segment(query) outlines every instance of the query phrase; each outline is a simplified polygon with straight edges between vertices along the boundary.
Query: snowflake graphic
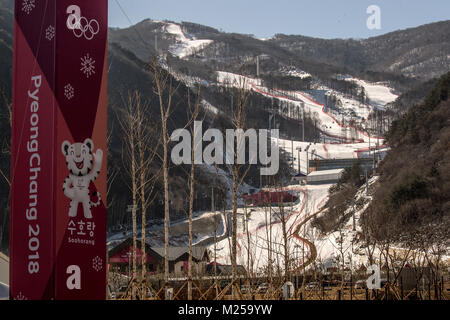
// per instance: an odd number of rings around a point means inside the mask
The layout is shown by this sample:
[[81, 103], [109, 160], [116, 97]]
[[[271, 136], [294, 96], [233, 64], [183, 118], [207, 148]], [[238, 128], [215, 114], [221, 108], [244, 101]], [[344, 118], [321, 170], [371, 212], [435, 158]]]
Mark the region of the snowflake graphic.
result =
[[92, 266], [95, 271], [99, 272], [103, 267], [103, 263], [102, 259], [98, 256], [96, 256], [96, 257], [92, 259]]
[[50, 41], [55, 37], [55, 29], [51, 24], [46, 30], [46, 39]]
[[20, 293], [13, 299], [16, 300], [29, 300], [24, 296], [23, 296], [22, 292], [18, 292]]
[[70, 100], [74, 97], [75, 92], [73, 86], [71, 84], [67, 84], [64, 88], [64, 94], [67, 99]]
[[93, 58], [88, 54], [81, 58], [81, 67], [80, 71], [82, 71], [86, 76], [88, 79], [91, 75], [95, 74], [95, 60], [91, 59]]
[[35, 4], [35, 0], [23, 0], [22, 5], [22, 11], [26, 12], [29, 15], [33, 9], [34, 9], [36, 5]]

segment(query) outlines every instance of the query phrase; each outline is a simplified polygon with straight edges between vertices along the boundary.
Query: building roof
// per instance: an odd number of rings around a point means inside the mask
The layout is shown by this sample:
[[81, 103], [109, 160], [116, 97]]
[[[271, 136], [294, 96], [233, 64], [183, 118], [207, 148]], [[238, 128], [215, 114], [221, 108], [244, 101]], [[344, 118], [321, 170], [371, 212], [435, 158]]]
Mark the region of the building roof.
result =
[[[188, 255], [189, 253], [189, 247], [173, 247], [169, 246], [169, 261], [175, 261], [185, 254]], [[202, 260], [206, 252], [207, 255], [207, 251], [206, 247], [198, 246], [193, 246], [192, 249], [193, 259], [198, 261]], [[119, 252], [128, 246], [132, 245], [132, 238], [128, 238], [113, 248], [109, 252], [109, 256], [112, 256]], [[165, 247], [151, 247], [146, 241], [146, 250], [148, 255], [154, 253], [159, 256], [163, 258], [165, 257]], [[140, 248], [141, 246], [141, 241], [137, 240], [137, 247]]]
[[340, 168], [342, 169], [335, 169], [327, 170], [315, 171], [311, 172], [308, 176], [318, 176], [330, 174], [339, 174], [346, 170], [344, 169]]
[[[169, 247], [169, 260], [172, 261], [176, 260], [185, 254], [189, 254], [189, 247]], [[204, 256], [206, 248], [204, 247], [198, 247], [194, 246], [193, 248], [192, 246], [192, 257], [198, 260], [202, 260]], [[165, 255], [165, 247], [151, 247], [151, 249], [157, 253], [162, 257], [166, 256]]]
[[305, 174], [301, 172], [300, 172], [295, 175], [293, 176], [296, 177], [306, 177], [306, 174]]

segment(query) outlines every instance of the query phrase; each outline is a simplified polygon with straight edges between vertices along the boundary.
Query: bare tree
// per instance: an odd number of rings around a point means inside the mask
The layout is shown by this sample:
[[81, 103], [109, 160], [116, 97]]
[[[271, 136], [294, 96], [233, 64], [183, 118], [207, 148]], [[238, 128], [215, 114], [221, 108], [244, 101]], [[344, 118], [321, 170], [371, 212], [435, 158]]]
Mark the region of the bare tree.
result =
[[272, 209], [270, 200], [265, 194], [263, 195], [265, 218], [266, 243], [267, 257], [267, 267], [268, 281], [270, 286], [268, 291], [271, 291], [273, 282], [273, 261], [272, 257], [273, 253], [272, 238]]
[[[132, 280], [133, 284], [137, 276], [137, 267], [136, 246], [137, 228], [136, 215], [138, 195], [138, 181], [137, 172], [138, 168], [136, 151], [137, 129], [137, 124], [138, 120], [135, 111], [136, 107], [135, 94], [128, 92], [127, 96], [121, 98], [125, 107], [120, 114], [116, 109], [116, 115], [122, 130], [122, 160], [125, 169], [130, 177], [131, 183], [127, 184], [131, 191], [132, 195], [132, 232], [133, 236], [132, 261]], [[132, 299], [135, 299], [135, 292], [136, 288], [132, 284]]]
[[[118, 175], [118, 171], [114, 165], [111, 165], [112, 161], [112, 151], [111, 153], [112, 145], [112, 140], [114, 128], [112, 126], [108, 131], [107, 141], [108, 157], [108, 162], [109, 164], [107, 170], [108, 170], [107, 175], [107, 196], [111, 195], [111, 190], [114, 182]], [[114, 200], [116, 200], [112, 197], [108, 197], [107, 209], [113, 208]]]
[[281, 241], [276, 241], [276, 250], [277, 256], [280, 255], [283, 257], [283, 269], [279, 264], [278, 267], [280, 277], [283, 277], [286, 282], [289, 278], [290, 260], [290, 252], [289, 239], [290, 235], [287, 225], [289, 217], [288, 213], [285, 207], [283, 196], [278, 193], [282, 188], [277, 189], [277, 206], [279, 207], [274, 210], [277, 221], [281, 226]]
[[[132, 204], [131, 208], [132, 216], [132, 232], [133, 236], [132, 261], [132, 299], [136, 298], [136, 289], [134, 285], [137, 281], [137, 210], [139, 201], [142, 216], [141, 237], [141, 279], [145, 279], [146, 271], [146, 216], [147, 208], [156, 197], [155, 187], [159, 177], [160, 170], [153, 171], [152, 164], [158, 155], [158, 150], [160, 143], [156, 126], [150, 123], [149, 112], [149, 103], [143, 100], [139, 92], [137, 90], [128, 92], [126, 97], [121, 97], [125, 108], [122, 110], [115, 110], [118, 121], [122, 130], [122, 150], [122, 160], [124, 167], [130, 178], [130, 182], [128, 185], [132, 194]], [[141, 291], [142, 298], [145, 298], [145, 290]], [[112, 180], [108, 182], [112, 185]]]
[[253, 278], [254, 274], [254, 260], [255, 252], [252, 252], [252, 238], [251, 233], [249, 229], [249, 221], [251, 216], [252, 210], [248, 210], [246, 203], [244, 201], [244, 222], [245, 230], [247, 241], [247, 272], [249, 276]]
[[173, 106], [173, 98], [180, 85], [174, 86], [174, 80], [170, 73], [161, 66], [157, 58], [156, 58], [151, 62], [150, 66], [154, 76], [154, 91], [159, 100], [161, 123], [161, 132], [163, 151], [162, 165], [164, 190], [164, 221], [165, 243], [164, 277], [166, 286], [169, 280], [169, 228], [170, 224], [169, 203], [169, 153], [169, 143], [170, 141], [168, 131], [168, 120], [171, 114]]
[[[147, 209], [155, 199], [157, 195], [155, 188], [160, 177], [161, 169], [154, 170], [154, 161], [159, 156], [158, 153], [161, 141], [157, 127], [151, 120], [149, 106], [149, 102], [143, 102], [140, 94], [136, 90], [134, 97], [136, 104], [136, 117], [137, 121], [136, 128], [136, 134], [137, 136], [136, 145], [139, 157], [137, 173], [139, 177], [138, 191], [141, 208], [141, 279], [145, 281], [146, 275], [146, 235], [147, 223], [146, 221]], [[142, 298], [145, 298], [146, 290], [141, 291]]]
[[[193, 248], [193, 222], [192, 224], [194, 206], [195, 186], [195, 150], [197, 146], [195, 144], [195, 139], [192, 139], [191, 146], [191, 164], [189, 178], [189, 212], [188, 216], [189, 232], [189, 247], [188, 270], [188, 300], [192, 300], [192, 264]], [[196, 94], [196, 99], [193, 105], [191, 101], [191, 96], [189, 90], [187, 97], [188, 103], [189, 123], [195, 123], [199, 115], [200, 111], [200, 87], [199, 87]], [[190, 126], [191, 134], [192, 138], [194, 135], [194, 126]]]
[[338, 256], [336, 257], [336, 261], [338, 265], [338, 268], [341, 272], [341, 289], [342, 291], [344, 286], [345, 280], [345, 265], [346, 261], [345, 256], [346, 252], [350, 249], [350, 245], [346, 244], [348, 236], [345, 231], [346, 224], [345, 222], [344, 215], [342, 215], [341, 219], [339, 219], [337, 227], [337, 235], [334, 235], [335, 245], [332, 241], [331, 243], [338, 252]]
[[[233, 153], [232, 175], [233, 179], [232, 194], [232, 239], [231, 243], [232, 245], [231, 250], [232, 278], [233, 284], [236, 282], [238, 276], [237, 267], [237, 222], [238, 196], [239, 188], [242, 184], [245, 177], [250, 169], [250, 164], [246, 167], [238, 164], [238, 153], [241, 148], [241, 144], [245, 144], [245, 138], [241, 139], [237, 138], [237, 145]], [[237, 103], [235, 109], [233, 105], [232, 113], [233, 119], [233, 125], [236, 130], [244, 130], [246, 125], [246, 107], [250, 92], [247, 87], [247, 81], [242, 76], [239, 80], [238, 86]], [[233, 285], [232, 294], [233, 298], [236, 298], [236, 293], [235, 286]]]

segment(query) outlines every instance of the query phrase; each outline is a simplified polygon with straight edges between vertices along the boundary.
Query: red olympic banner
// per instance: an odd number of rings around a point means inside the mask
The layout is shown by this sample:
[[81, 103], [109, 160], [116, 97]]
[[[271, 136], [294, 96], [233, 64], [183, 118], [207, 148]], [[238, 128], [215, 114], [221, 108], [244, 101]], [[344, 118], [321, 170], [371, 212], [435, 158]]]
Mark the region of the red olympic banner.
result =
[[11, 183], [10, 299], [105, 299], [106, 285], [106, 200], [107, 62], [107, 0], [15, 0], [15, 33], [13, 75], [13, 115], [11, 169]]

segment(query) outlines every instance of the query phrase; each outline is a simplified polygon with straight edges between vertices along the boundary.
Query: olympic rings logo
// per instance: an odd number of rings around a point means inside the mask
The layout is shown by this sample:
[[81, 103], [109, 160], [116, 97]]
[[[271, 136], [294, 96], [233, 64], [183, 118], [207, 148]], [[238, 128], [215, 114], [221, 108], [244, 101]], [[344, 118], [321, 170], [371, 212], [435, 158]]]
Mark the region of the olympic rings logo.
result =
[[94, 19], [89, 20], [81, 15], [81, 8], [75, 5], [72, 5], [67, 8], [67, 14], [69, 14], [67, 21], [67, 25], [68, 29], [72, 30], [74, 34], [78, 39], [84, 36], [86, 40], [92, 40], [97, 33], [98, 35], [100, 28], [98, 21]]
[[73, 30], [74, 35], [78, 38], [80, 38], [83, 36], [88, 40], [92, 40], [95, 35], [99, 33], [99, 24], [97, 20], [93, 19], [89, 21], [85, 17], [81, 17], [79, 21], [75, 24], [75, 28]]

